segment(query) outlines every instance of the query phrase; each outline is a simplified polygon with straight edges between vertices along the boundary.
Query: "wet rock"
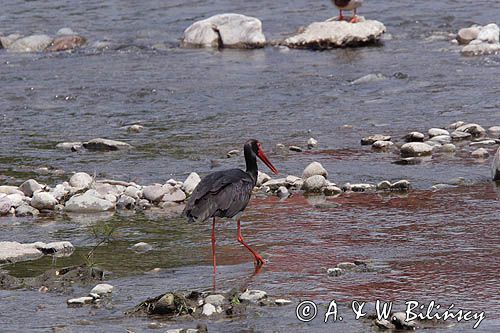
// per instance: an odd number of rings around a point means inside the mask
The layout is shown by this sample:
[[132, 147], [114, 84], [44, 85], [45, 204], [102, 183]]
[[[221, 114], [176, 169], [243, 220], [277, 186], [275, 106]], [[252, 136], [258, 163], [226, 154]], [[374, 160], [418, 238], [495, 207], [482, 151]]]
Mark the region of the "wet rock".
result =
[[366, 20], [359, 16], [360, 23], [352, 24], [345, 21], [335, 21], [315, 22], [306, 27], [304, 30], [295, 35], [284, 40], [282, 44], [292, 48], [328, 49], [333, 48], [340, 47], [359, 46], [376, 43], [381, 37], [386, 30], [385, 26], [380, 22], [372, 20]]
[[499, 28], [496, 24], [492, 23], [487, 25], [480, 28], [480, 31], [476, 39], [487, 43], [494, 44], [498, 44], [499, 42], [500, 30]]
[[61, 142], [63, 143], [58, 143], [56, 146], [57, 149], [62, 149], [67, 150], [76, 151], [80, 150], [83, 146], [82, 142]]
[[443, 145], [442, 146], [439, 150], [442, 152], [451, 153], [452, 153], [456, 151], [456, 146], [454, 144], [448, 143]]
[[327, 271], [328, 276], [330, 276], [334, 277], [342, 275], [344, 273], [342, 269], [337, 267], [333, 268], [329, 268]]
[[93, 182], [94, 181], [92, 177], [88, 174], [84, 172], [79, 172], [75, 174], [70, 178], [69, 182], [70, 186], [74, 187], [78, 189], [82, 189], [89, 188]]
[[0, 216], [4, 216], [9, 214], [11, 209], [12, 205], [11, 201], [8, 198], [4, 197], [2, 198], [0, 198]]
[[203, 305], [202, 314], [206, 316], [210, 316], [215, 313], [216, 313], [216, 307], [213, 305], [209, 303], [207, 303]]
[[95, 151], [111, 151], [124, 150], [133, 148], [134, 147], [129, 144], [124, 142], [119, 141], [100, 138], [97, 138], [83, 143], [83, 147], [88, 150]]
[[493, 126], [489, 128], [488, 131], [494, 135], [500, 135], [500, 126]]
[[19, 190], [17, 186], [1, 185], [0, 186], [0, 193], [7, 194], [5, 195], [15, 194], [19, 194], [24, 195], [24, 193], [23, 192]]
[[137, 124], [133, 124], [135, 125], [131, 125], [126, 128], [127, 132], [132, 133], [139, 133], [143, 131], [144, 127], [144, 126]]
[[297, 152], [301, 152], [303, 151], [302, 148], [298, 147], [299, 146], [295, 146], [291, 145], [293, 146], [289, 146], [289, 150], [292, 151]]
[[497, 144], [499, 143], [495, 140], [484, 140], [480, 141], [472, 142], [471, 141], [470, 146], [488, 146]]
[[145, 186], [143, 189], [143, 197], [148, 200], [152, 202], [160, 202], [163, 197], [172, 187], [170, 185], [164, 186], [166, 185], [153, 185], [149, 186]]
[[343, 192], [342, 191], [339, 187], [332, 185], [328, 185], [323, 189], [323, 193], [327, 196], [334, 196], [339, 194]]
[[486, 149], [482, 148], [479, 148], [471, 153], [471, 156], [478, 159], [485, 159], [489, 157], [489, 153]]
[[390, 141], [377, 141], [372, 144], [372, 148], [375, 150], [380, 151], [385, 151], [387, 150], [394, 145], [394, 143]]
[[65, 211], [69, 212], [82, 213], [102, 212], [105, 211], [112, 210], [115, 208], [115, 204], [107, 200], [101, 198], [90, 193], [86, 193], [82, 195], [76, 195], [72, 197], [66, 202], [65, 207]]
[[35, 180], [31, 179], [29, 179], [19, 186], [19, 190], [23, 192], [25, 196], [30, 197], [32, 196], [34, 192], [42, 190], [42, 186]]
[[403, 139], [407, 142], [423, 142], [425, 138], [425, 136], [423, 133], [414, 131], [415, 132], [411, 132], [404, 137]]
[[116, 203], [116, 208], [119, 209], [133, 209], [135, 205], [136, 201], [137, 200], [125, 194], [121, 196], [120, 197]]
[[256, 18], [237, 14], [220, 14], [194, 23], [184, 31], [184, 35], [182, 41], [183, 46], [188, 47], [202, 47], [221, 48], [225, 47], [232, 48], [259, 48], [264, 46], [266, 42], [265, 36], [262, 32], [262, 22]]
[[376, 186], [369, 184], [350, 184], [350, 191], [357, 192], [364, 192], [374, 190], [376, 189]]
[[450, 133], [447, 130], [439, 128], [432, 128], [428, 130], [429, 137], [433, 138], [432, 137], [444, 135], [449, 136]]
[[152, 207], [151, 203], [146, 199], [142, 199], [137, 202], [137, 205], [140, 209], [144, 210], [148, 209]]
[[318, 145], [318, 141], [317, 140], [313, 138], [309, 138], [307, 142], [307, 145], [308, 149], [311, 149], [317, 146]]
[[286, 186], [280, 186], [277, 191], [276, 193], [279, 198], [286, 198], [291, 195], [290, 194]]
[[41, 52], [51, 44], [52, 38], [46, 35], [41, 34], [39, 35], [34, 35], [18, 39], [15, 41], [8, 47], [9, 51], [16, 52]]
[[470, 42], [478, 37], [480, 31], [479, 27], [474, 26], [467, 28], [463, 28], [458, 31], [457, 37], [457, 41], [462, 45], [466, 45], [470, 43]]
[[436, 143], [443, 144], [449, 143], [453, 140], [452, 139], [449, 135], [436, 135], [438, 136], [434, 136], [428, 141], [434, 142], [438, 142]]
[[132, 246], [132, 250], [139, 253], [143, 253], [151, 251], [153, 248], [153, 246], [145, 242], [141, 242], [137, 243]]
[[[39, 210], [27, 204], [22, 204], [16, 208], [15, 215], [19, 217], [30, 216], [35, 216], [39, 215]], [[0, 206], [0, 215], [2, 215], [1, 208]], [[1, 203], [1, 198], [0, 201]]]
[[387, 79], [387, 77], [380, 73], [375, 73], [377, 74], [369, 74], [359, 78], [351, 82], [351, 84], [355, 85], [360, 84], [370, 83], [375, 82], [382, 81]]
[[215, 306], [222, 306], [226, 302], [226, 298], [222, 295], [218, 294], [214, 295], [210, 295], [206, 297], [204, 301], [205, 301], [206, 304], [211, 304]]
[[306, 179], [312, 176], [319, 175], [323, 176], [324, 178], [328, 178], [328, 173], [326, 169], [318, 162], [312, 162], [303, 170], [302, 177], [304, 179]]
[[173, 187], [168, 190], [168, 192], [162, 197], [162, 201], [167, 202], [183, 202], [186, 198], [186, 194], [180, 189]]
[[75, 35], [72, 36], [68, 35], [56, 37], [52, 42], [44, 51], [53, 52], [66, 51], [81, 47], [87, 43], [87, 39], [81, 36]]
[[307, 193], [317, 193], [322, 192], [323, 189], [327, 184], [326, 178], [321, 175], [315, 175], [310, 177], [309, 177], [305, 180], [302, 189]]
[[22, 37], [22, 35], [18, 34], [11, 34], [7, 36], [1, 36], [0, 34], [0, 50], [3, 46], [3, 48], [8, 49], [14, 42]]
[[472, 134], [455, 130], [455, 131], [452, 132], [450, 136], [451, 136], [452, 140], [458, 141], [459, 140], [463, 140], [470, 139], [472, 136]]
[[37, 249], [31, 244], [22, 244], [17, 242], [3, 241], [0, 244], [0, 264], [13, 263], [37, 259], [43, 256], [43, 253]]
[[406, 321], [406, 314], [403, 312], [397, 312], [392, 315], [391, 319], [391, 323], [395, 325], [397, 329], [404, 330], [415, 330], [417, 324], [413, 321]]
[[500, 148], [498, 148], [493, 159], [492, 165], [491, 168], [491, 173], [494, 181], [499, 181], [500, 179]]
[[264, 183], [263, 186], [268, 187], [272, 191], [276, 191], [279, 187], [287, 185], [286, 178], [280, 178], [276, 179], [272, 179]]
[[431, 155], [432, 153], [432, 147], [429, 145], [424, 143], [416, 142], [410, 142], [412, 143], [407, 143], [402, 146], [401, 149], [401, 156], [404, 157], [415, 157]]
[[465, 56], [478, 56], [485, 55], [496, 54], [500, 53], [500, 43], [494, 44], [484, 43], [478, 42], [480, 43], [473, 43], [478, 40], [474, 40], [468, 45], [464, 47], [461, 51], [461, 53]]
[[379, 190], [384, 191], [384, 190], [388, 190], [390, 189], [392, 184], [388, 181], [384, 180], [386, 181], [379, 182], [376, 187], [378, 191]]
[[71, 28], [66, 27], [59, 29], [56, 33], [56, 35], [60, 36], [65, 35], [74, 35], [76, 34]]
[[69, 307], [73, 307], [82, 306], [86, 304], [90, 304], [93, 303], [94, 299], [93, 297], [89, 296], [86, 296], [77, 298], [69, 299], [67, 302], [67, 303]]
[[389, 321], [385, 319], [381, 318], [383, 319], [376, 319], [373, 321], [375, 325], [379, 328], [383, 329], [392, 330], [396, 328], [396, 326]]
[[285, 299], [275, 299], [275, 304], [281, 306], [287, 305], [292, 303], [292, 301]]
[[340, 262], [342, 263], [338, 263], [336, 267], [342, 270], [352, 270], [356, 268], [356, 264], [355, 264], [351, 262]]
[[285, 179], [286, 183], [291, 186], [296, 187], [298, 186], [301, 187], [303, 183], [303, 179], [299, 177], [291, 175], [288, 175]]
[[24, 199], [27, 198], [23, 195], [15, 193], [16, 194], [12, 194], [5, 196], [10, 200], [12, 208], [13, 207], [16, 208], [23, 204], [24, 204]]
[[112, 285], [103, 283], [104, 284], [99, 284], [94, 287], [90, 292], [92, 294], [97, 294], [101, 296], [112, 292], [114, 288]]
[[74, 252], [75, 248], [71, 242], [67, 241], [62, 241], [58, 242], [54, 242], [48, 243], [38, 242], [31, 244], [33, 246], [44, 254], [47, 255], [52, 255], [58, 257], [65, 257], [69, 256]]
[[229, 158], [233, 157], [238, 156], [240, 155], [240, 151], [236, 149], [229, 151], [226, 155], [227, 158]]
[[460, 126], [455, 130], [461, 132], [470, 133], [472, 136], [477, 137], [482, 136], [486, 134], [486, 130], [484, 128], [477, 124], [471, 123]]
[[396, 182], [391, 185], [390, 189], [396, 191], [408, 191], [411, 187], [411, 183], [407, 180], [401, 180]]
[[391, 137], [390, 136], [382, 135], [376, 134], [378, 135], [374, 135], [362, 138], [361, 141], [361, 145], [371, 145], [377, 141], [390, 141], [391, 139]]
[[239, 300], [242, 301], [257, 302], [262, 299], [267, 298], [267, 294], [265, 291], [255, 290], [247, 290], [239, 296]]
[[197, 173], [193, 172], [189, 174], [189, 175], [183, 183], [182, 188], [183, 191], [190, 195], [194, 190], [201, 180], [200, 176]]
[[54, 207], [58, 202], [50, 193], [44, 192], [37, 192], [33, 194], [33, 197], [30, 205], [39, 210], [46, 209], [52, 210]]
[[124, 191], [124, 195], [126, 195], [135, 199], [139, 199], [142, 195], [142, 192], [138, 187], [134, 186], [127, 186]]
[[261, 186], [268, 181], [271, 180], [271, 177], [265, 173], [260, 171], [258, 171], [258, 174], [256, 186], [260, 187]]

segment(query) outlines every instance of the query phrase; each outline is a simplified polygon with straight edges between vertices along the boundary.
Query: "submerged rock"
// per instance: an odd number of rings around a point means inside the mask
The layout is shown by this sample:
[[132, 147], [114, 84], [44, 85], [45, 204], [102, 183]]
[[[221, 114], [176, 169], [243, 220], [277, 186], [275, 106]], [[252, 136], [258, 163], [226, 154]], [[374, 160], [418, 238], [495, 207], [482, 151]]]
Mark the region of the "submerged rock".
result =
[[114, 140], [99, 138], [97, 138], [83, 143], [83, 147], [88, 150], [95, 151], [111, 151], [124, 150], [129, 149], [134, 147], [129, 144], [124, 142]]
[[257, 290], [247, 290], [239, 296], [239, 300], [243, 301], [256, 302], [267, 297], [267, 293], [265, 291]]
[[328, 177], [328, 173], [326, 169], [318, 162], [311, 162], [303, 171], [302, 178], [305, 179], [315, 175], [320, 175], [326, 178]]
[[375, 73], [377, 74], [369, 74], [355, 80], [350, 83], [354, 85], [358, 84], [373, 83], [371, 82], [383, 81], [387, 79], [387, 77], [380, 73]]
[[359, 46], [376, 43], [381, 37], [386, 30], [385, 26], [381, 22], [373, 20], [366, 20], [360, 17], [360, 22], [354, 24], [343, 21], [335, 21], [315, 22], [306, 27], [303, 31], [295, 35], [285, 39], [282, 44], [291, 48], [329, 49], [339, 47]]
[[406, 314], [403, 312], [397, 312], [392, 315], [391, 319], [391, 323], [395, 325], [397, 329], [402, 330], [415, 330], [417, 324], [413, 321], [406, 321]]
[[184, 31], [184, 35], [182, 41], [182, 45], [186, 47], [237, 48], [259, 48], [264, 46], [266, 42], [265, 36], [262, 32], [262, 22], [257, 18], [236, 14], [229, 13], [225, 14], [216, 15], [204, 20], [198, 21], [194, 23]]
[[304, 182], [303, 187], [302, 187], [305, 192], [310, 193], [317, 193], [322, 192], [323, 188], [327, 185], [327, 182], [324, 176], [320, 175], [313, 175], [315, 176], [308, 177]]
[[391, 136], [377, 134], [371, 136], [365, 137], [361, 139], [361, 145], [371, 145], [377, 141], [389, 141], [391, 140]]
[[475, 44], [471, 43], [463, 48], [461, 52], [462, 52], [463, 55], [468, 56], [478, 56], [485, 55], [496, 54], [500, 53], [500, 43], [495, 44], [483, 43]]
[[53, 39], [46, 35], [43, 34], [39, 35], [34, 35], [18, 39], [8, 46], [9, 51], [18, 52], [40, 52], [46, 49], [51, 43]]
[[489, 153], [486, 149], [482, 148], [479, 148], [471, 153], [471, 156], [475, 158], [481, 159], [485, 159], [488, 158], [489, 154]]
[[[15, 215], [20, 217], [29, 216], [36, 216], [40, 214], [39, 210], [27, 204], [23, 204], [18, 207], [17, 207], [15, 211]], [[1, 207], [0, 209], [0, 216], [1, 214]], [[0, 200], [1, 202], [1, 198]]]

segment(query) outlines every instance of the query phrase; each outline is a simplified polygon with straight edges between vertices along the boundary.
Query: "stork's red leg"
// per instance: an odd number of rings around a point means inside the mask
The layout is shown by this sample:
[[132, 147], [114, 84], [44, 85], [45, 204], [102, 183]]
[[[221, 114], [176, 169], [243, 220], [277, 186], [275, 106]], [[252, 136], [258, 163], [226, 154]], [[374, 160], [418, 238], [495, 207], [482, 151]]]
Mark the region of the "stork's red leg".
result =
[[359, 21], [359, 19], [356, 14], [357, 13], [357, 9], [354, 9], [353, 11], [353, 15], [350, 20], [349, 22], [352, 23], [358, 23]]
[[216, 256], [215, 247], [216, 243], [215, 234], [215, 217], [213, 217], [212, 233], [211, 237], [212, 245], [212, 254], [213, 264], [214, 274], [215, 274], [217, 270], [216, 265]]
[[342, 10], [339, 10], [339, 14], [338, 21], [340, 21], [344, 20], [344, 18]]
[[241, 234], [240, 221], [240, 220], [238, 217], [237, 224], [237, 231], [238, 235], [237, 237], [238, 241], [246, 247], [254, 256], [254, 260], [256, 265], [259, 266], [263, 265], [265, 262], [263, 258], [247, 244], [245, 243], [243, 238]]

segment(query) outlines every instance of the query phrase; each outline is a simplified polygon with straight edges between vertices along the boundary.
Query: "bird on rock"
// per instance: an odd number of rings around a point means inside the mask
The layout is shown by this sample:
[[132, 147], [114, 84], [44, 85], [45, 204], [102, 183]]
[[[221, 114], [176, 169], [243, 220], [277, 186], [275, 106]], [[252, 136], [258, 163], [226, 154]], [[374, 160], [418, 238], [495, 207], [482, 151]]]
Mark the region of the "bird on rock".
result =
[[339, 21], [344, 20], [343, 11], [353, 11], [353, 15], [349, 20], [350, 23], [356, 23], [360, 21], [356, 15], [357, 9], [358, 8], [363, 4], [363, 0], [331, 0], [334, 4], [339, 10], [339, 15], [338, 19]]

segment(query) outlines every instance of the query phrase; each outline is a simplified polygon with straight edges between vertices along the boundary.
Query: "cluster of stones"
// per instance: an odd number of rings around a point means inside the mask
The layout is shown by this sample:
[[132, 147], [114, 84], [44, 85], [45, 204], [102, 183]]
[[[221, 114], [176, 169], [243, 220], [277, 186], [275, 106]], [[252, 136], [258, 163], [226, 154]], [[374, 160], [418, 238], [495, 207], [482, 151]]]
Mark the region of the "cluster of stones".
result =
[[307, 194], [323, 194], [327, 196], [335, 196], [345, 192], [389, 191], [408, 191], [410, 188], [410, 182], [406, 180], [402, 180], [392, 183], [386, 180], [376, 184], [367, 184], [363, 183], [357, 184], [346, 183], [340, 187], [336, 184], [328, 180], [328, 171], [318, 162], [311, 162], [304, 170], [301, 177], [290, 175], [284, 178], [272, 179], [265, 173], [259, 172], [256, 188], [255, 190], [266, 193], [273, 193], [282, 198], [286, 198], [293, 192], [302, 191]]
[[66, 241], [46, 243], [40, 242], [25, 244], [9, 241], [2, 241], [0, 244], [0, 264], [9, 264], [19, 262], [39, 259], [45, 255], [51, 255], [57, 257], [61, 257], [70, 256], [73, 252], [75, 248], [71, 243]]
[[373, 268], [372, 268], [368, 266], [368, 262], [364, 260], [356, 260], [353, 262], [341, 262], [336, 265], [336, 267], [332, 268], [328, 268], [327, 271], [328, 276], [332, 277], [336, 277], [344, 274], [348, 272], [353, 272], [357, 273], [362, 272], [366, 272], [373, 271]]
[[[78, 151], [84, 149], [91, 151], [110, 151], [125, 150], [133, 148], [133, 146], [127, 143], [120, 141], [101, 138], [97, 138], [84, 142], [62, 142], [57, 144], [55, 148], [62, 149], [67, 149], [73, 151]], [[139, 131], [143, 128], [139, 125], [134, 125], [127, 128], [129, 132]], [[133, 127], [135, 126], [139, 126], [141, 127]]]
[[0, 186], [0, 216], [10, 214], [18, 216], [37, 215], [42, 211], [61, 211], [73, 213], [88, 213], [108, 211], [118, 209], [146, 209], [156, 205], [162, 207], [182, 207], [182, 203], [200, 181], [200, 177], [195, 173], [191, 173], [183, 183], [170, 179], [164, 184], [155, 184], [147, 186], [141, 186], [134, 183], [109, 180], [102, 180], [96, 181], [87, 173], [80, 172], [74, 174], [68, 181], [53, 187], [41, 184], [31, 178], [19, 186]]
[[111, 294], [114, 288], [111, 284], [102, 283], [95, 286], [90, 292], [87, 296], [80, 297], [67, 300], [68, 307], [78, 307], [82, 306], [86, 304], [95, 304], [101, 301], [101, 299], [103, 296]]
[[4, 48], [12, 52], [20, 52], [24, 53], [29, 52], [50, 52], [69, 51], [84, 46], [87, 42], [86, 38], [77, 34], [68, 28], [62, 28], [57, 33], [55, 37], [43, 34], [39, 34], [27, 36], [23, 36], [17, 33], [4, 36], [0, 35], [0, 48]]
[[400, 164], [413, 164], [417, 162], [415, 158], [426, 156], [430, 156], [435, 152], [454, 153], [457, 149], [456, 144], [462, 143], [469, 139], [468, 147], [472, 148], [471, 156], [475, 158], [488, 158], [489, 152], [483, 147], [491, 147], [500, 144], [500, 126], [492, 126], [487, 131], [480, 125], [473, 123], [467, 123], [460, 121], [449, 125], [445, 128], [432, 128], [427, 131], [427, 135], [420, 132], [412, 132], [407, 134], [403, 139], [406, 143], [396, 144], [390, 140], [392, 140], [391, 136], [385, 135], [374, 135], [360, 139], [362, 145], [371, 145], [374, 150], [379, 151], [387, 151], [393, 149], [398, 149], [402, 158], [395, 163]]
[[460, 29], [454, 41], [459, 44], [464, 46], [461, 51], [462, 55], [470, 56], [496, 54], [500, 52], [500, 30], [497, 24], [492, 23], [485, 26], [474, 25], [468, 28]]
[[[231, 48], [263, 48], [266, 44], [266, 39], [262, 31], [262, 23], [258, 18], [230, 13], [213, 16], [194, 23], [185, 30], [181, 44], [186, 47]], [[372, 20], [366, 20], [360, 16], [360, 22], [355, 24], [331, 19], [324, 22], [314, 22], [294, 35], [283, 40], [272, 43], [291, 48], [326, 49], [337, 47], [358, 46], [372, 44], [378, 41], [386, 30], [385, 26], [380, 22]]]

